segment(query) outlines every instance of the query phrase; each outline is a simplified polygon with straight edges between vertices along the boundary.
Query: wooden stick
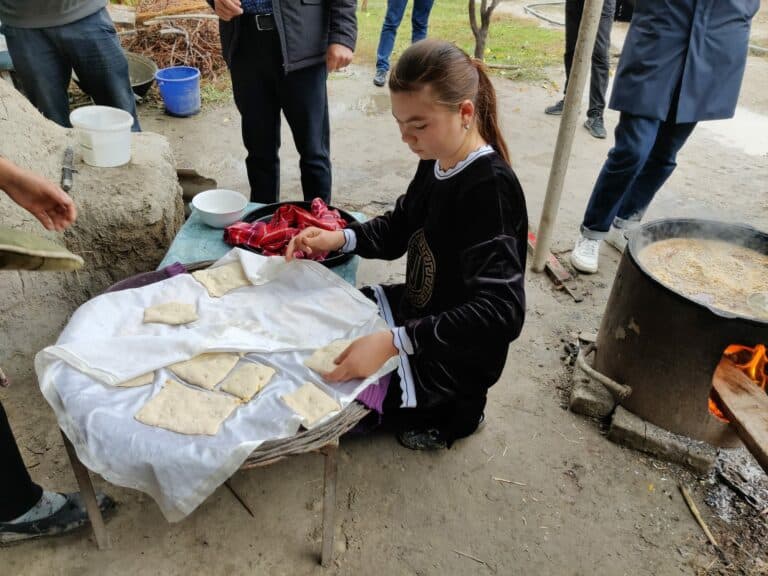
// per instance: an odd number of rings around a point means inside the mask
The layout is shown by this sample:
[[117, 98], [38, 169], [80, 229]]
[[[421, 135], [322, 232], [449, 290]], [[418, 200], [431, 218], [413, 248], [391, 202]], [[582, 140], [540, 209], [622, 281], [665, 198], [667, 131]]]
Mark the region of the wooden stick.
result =
[[678, 487], [689, 509], [711, 543], [714, 547], [719, 548], [719, 545], [702, 517], [689, 492], [681, 483]]
[[712, 378], [713, 393], [720, 402], [720, 407], [743, 442], [764, 470], [768, 473], [768, 395], [744, 373], [736, 367], [730, 359], [723, 358], [718, 365]]
[[459, 555], [470, 559], [481, 564], [488, 566], [487, 562], [481, 559], [470, 554], [465, 553], [454, 549], [453, 551], [457, 554]]
[[510, 70], [516, 71], [521, 69], [522, 67], [518, 65], [511, 65], [491, 63], [485, 63], [487, 68], [493, 69]]
[[245, 509], [254, 519], [255, 515], [251, 509], [241, 496], [237, 493], [231, 484], [229, 479], [224, 484], [229, 490], [236, 499]]
[[142, 25], [149, 26], [165, 21], [169, 21], [186, 19], [203, 20], [219, 20], [218, 16], [214, 14], [178, 14], [176, 15], [169, 15], [155, 16], [147, 20], [142, 20]]
[[100, 550], [108, 550], [111, 546], [109, 535], [106, 529], [101, 511], [99, 507], [96, 495], [88, 469], [82, 464], [78, 457], [75, 448], [62, 430], [61, 433], [70, 462], [71, 466], [79, 487], [82, 500], [85, 505], [97, 545]]
[[527, 484], [526, 483], [510, 480], [498, 477], [492, 477], [493, 480], [496, 481], [509, 484], [513, 484], [519, 486], [527, 486]]
[[320, 450], [324, 455], [324, 477], [323, 500], [323, 515], [321, 561], [321, 566], [326, 567], [333, 562], [335, 527], [335, 521], [337, 474], [338, 450], [339, 443], [338, 438], [333, 441]]

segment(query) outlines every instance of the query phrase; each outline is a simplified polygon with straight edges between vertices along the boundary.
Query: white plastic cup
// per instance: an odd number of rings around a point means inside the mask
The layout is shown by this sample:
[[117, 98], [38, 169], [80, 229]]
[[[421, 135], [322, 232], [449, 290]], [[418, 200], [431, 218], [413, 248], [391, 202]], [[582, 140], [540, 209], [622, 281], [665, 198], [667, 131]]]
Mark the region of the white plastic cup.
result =
[[73, 111], [70, 115], [70, 122], [76, 130], [84, 162], [94, 167], [114, 167], [123, 165], [130, 161], [131, 155], [131, 128], [134, 122], [133, 115], [121, 109], [111, 107], [94, 105], [81, 107]]

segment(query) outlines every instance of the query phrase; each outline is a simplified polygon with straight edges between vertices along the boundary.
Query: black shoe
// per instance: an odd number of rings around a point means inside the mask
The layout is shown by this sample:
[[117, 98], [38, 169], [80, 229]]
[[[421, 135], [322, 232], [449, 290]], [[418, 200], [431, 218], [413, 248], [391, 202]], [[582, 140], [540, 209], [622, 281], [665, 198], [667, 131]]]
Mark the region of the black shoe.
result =
[[[44, 536], [50, 536], [62, 534], [76, 529], [88, 523], [88, 517], [86, 509], [79, 492], [75, 493], [65, 494], [66, 502], [60, 509], [50, 516], [34, 521], [14, 524], [8, 523], [0, 523], [0, 545], [8, 544]], [[97, 493], [97, 500], [100, 510], [104, 513], [111, 510], [115, 507], [115, 502], [108, 496], [102, 493]]]
[[382, 87], [385, 85], [387, 78], [387, 71], [382, 69], [377, 69], [373, 81], [374, 85], [378, 87]]
[[449, 446], [438, 429], [432, 428], [427, 429], [417, 429], [400, 431], [397, 435], [398, 441], [404, 446], [413, 450], [436, 450], [445, 449]]
[[545, 109], [545, 113], [549, 115], [562, 115], [564, 108], [564, 100], [560, 100], [555, 104], [546, 108]]
[[600, 139], [604, 139], [608, 136], [604, 125], [603, 116], [595, 116], [593, 117], [588, 117], [584, 124], [584, 125], [593, 137]]

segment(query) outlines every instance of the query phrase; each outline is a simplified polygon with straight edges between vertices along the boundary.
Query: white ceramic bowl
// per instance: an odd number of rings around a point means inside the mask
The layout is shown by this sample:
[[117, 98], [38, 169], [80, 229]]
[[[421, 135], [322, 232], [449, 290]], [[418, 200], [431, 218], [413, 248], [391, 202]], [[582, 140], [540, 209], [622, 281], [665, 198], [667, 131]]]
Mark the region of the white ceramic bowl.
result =
[[199, 213], [204, 223], [215, 228], [224, 228], [240, 220], [244, 214], [248, 200], [241, 194], [235, 191], [224, 189], [214, 189], [199, 193], [192, 199], [192, 205]]

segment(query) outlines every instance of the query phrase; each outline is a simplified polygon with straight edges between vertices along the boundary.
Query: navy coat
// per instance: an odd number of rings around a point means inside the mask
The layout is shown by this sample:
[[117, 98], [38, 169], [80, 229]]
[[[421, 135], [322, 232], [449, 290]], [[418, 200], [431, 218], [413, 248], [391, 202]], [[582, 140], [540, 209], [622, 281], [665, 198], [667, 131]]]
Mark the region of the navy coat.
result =
[[[746, 62], [751, 21], [760, 4], [760, 0], [637, 0], [630, 27], [616, 73], [609, 108], [635, 115], [662, 120], [670, 118], [679, 123], [728, 118], [734, 114]], [[671, 110], [678, 88], [679, 94], [676, 108]]]

